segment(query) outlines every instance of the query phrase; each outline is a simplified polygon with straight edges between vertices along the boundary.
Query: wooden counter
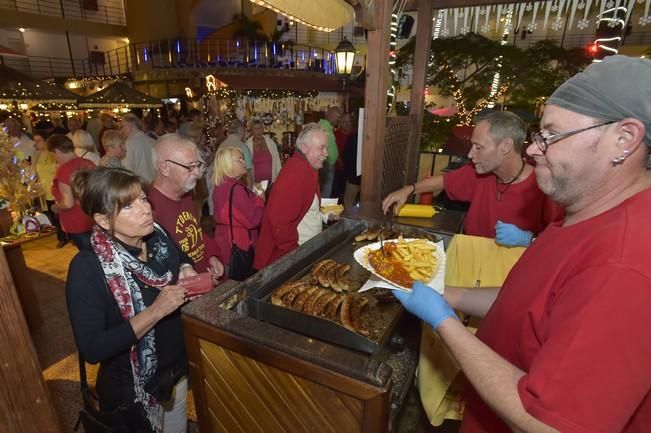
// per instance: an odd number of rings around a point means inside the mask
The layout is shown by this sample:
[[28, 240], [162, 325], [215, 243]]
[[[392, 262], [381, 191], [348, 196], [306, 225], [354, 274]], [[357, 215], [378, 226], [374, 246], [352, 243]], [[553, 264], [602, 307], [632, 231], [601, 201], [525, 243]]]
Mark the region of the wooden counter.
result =
[[23, 244], [48, 236], [54, 235], [55, 231], [46, 231], [42, 232], [21, 236], [10, 242], [1, 242], [5, 253], [7, 262], [12, 275], [19, 300], [29, 327], [32, 332], [43, 325], [43, 319], [39, 309], [35, 293], [33, 289], [31, 278], [31, 271], [26, 265], [22, 249]]
[[[246, 302], [247, 291], [281, 275], [301, 261], [314, 260], [323, 254], [329, 240], [341, 234], [342, 221], [243, 283], [227, 282], [183, 308], [184, 333], [190, 368], [190, 374], [201, 433], [223, 432], [262, 433], [306, 432], [351, 433], [383, 433], [391, 430], [413, 377], [418, 358], [419, 327], [412, 316], [405, 314], [404, 322], [396, 328], [391, 341], [381, 350], [371, 355], [324, 342], [256, 319], [249, 315]], [[439, 232], [446, 241], [450, 237], [445, 233]]]

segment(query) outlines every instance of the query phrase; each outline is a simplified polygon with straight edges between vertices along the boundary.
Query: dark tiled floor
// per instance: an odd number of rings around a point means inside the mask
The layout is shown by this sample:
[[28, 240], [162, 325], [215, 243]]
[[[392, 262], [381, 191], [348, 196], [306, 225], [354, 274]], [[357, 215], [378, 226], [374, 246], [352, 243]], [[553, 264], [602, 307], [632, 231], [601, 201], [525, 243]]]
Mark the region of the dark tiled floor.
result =
[[[26, 262], [32, 273], [32, 282], [39, 306], [45, 325], [32, 332], [33, 341], [57, 412], [60, 418], [64, 433], [72, 432], [78, 411], [82, 404], [79, 392], [79, 375], [74, 341], [68, 321], [65, 302], [64, 283], [69, 262], [76, 253], [76, 248], [70, 243], [63, 248], [56, 250], [56, 236], [52, 236], [22, 245]], [[396, 423], [395, 433], [458, 433], [458, 422], [448, 422], [437, 428], [430, 426], [423, 413], [417, 391], [411, 389], [406, 399], [405, 405]], [[97, 367], [89, 366], [88, 371], [89, 381], [93, 381]], [[198, 433], [197, 424], [190, 421], [188, 433]], [[191, 403], [188, 417], [192, 420], [197, 419]]]

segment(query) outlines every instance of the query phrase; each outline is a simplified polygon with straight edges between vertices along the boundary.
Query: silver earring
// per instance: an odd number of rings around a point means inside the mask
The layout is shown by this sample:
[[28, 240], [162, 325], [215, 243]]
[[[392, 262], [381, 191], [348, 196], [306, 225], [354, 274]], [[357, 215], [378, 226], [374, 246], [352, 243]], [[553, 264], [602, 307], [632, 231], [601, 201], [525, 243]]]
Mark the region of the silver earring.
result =
[[621, 165], [625, 161], [628, 156], [629, 152], [630, 151], [626, 149], [624, 150], [623, 151], [623, 155], [620, 156], [615, 158], [611, 161], [611, 164], [614, 166]]

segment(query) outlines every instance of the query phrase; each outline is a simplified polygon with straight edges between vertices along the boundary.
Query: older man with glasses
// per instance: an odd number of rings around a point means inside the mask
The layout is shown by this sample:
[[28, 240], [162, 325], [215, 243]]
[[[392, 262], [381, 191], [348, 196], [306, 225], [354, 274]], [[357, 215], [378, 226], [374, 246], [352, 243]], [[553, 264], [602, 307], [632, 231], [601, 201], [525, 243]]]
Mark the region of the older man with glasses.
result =
[[203, 175], [205, 168], [204, 162], [199, 159], [198, 150], [194, 142], [178, 134], [165, 134], [155, 143], [152, 153], [155, 170], [155, 176], [148, 193], [148, 197], [153, 210], [155, 219], [174, 239], [188, 256], [194, 260], [196, 272], [211, 272], [215, 283], [224, 274], [224, 268], [218, 257], [218, 248], [213, 238], [203, 233], [198, 213], [192, 197], [192, 191], [198, 179]]
[[[515, 265], [501, 289], [483, 293], [446, 288], [444, 297], [418, 282], [411, 293], [394, 293], [407, 309], [431, 325], [437, 331], [471, 383], [461, 433], [542, 432], [647, 432], [651, 423], [651, 340], [648, 335], [648, 311], [651, 304], [651, 271], [647, 246], [650, 239], [651, 179], [647, 166], [651, 143], [651, 60], [613, 55], [569, 79], [548, 99], [542, 120], [542, 132], [535, 135], [527, 153], [536, 160], [536, 180], [542, 191], [565, 208], [565, 220], [550, 224]], [[484, 317], [476, 336], [469, 333], [456, 316], [452, 307]]]

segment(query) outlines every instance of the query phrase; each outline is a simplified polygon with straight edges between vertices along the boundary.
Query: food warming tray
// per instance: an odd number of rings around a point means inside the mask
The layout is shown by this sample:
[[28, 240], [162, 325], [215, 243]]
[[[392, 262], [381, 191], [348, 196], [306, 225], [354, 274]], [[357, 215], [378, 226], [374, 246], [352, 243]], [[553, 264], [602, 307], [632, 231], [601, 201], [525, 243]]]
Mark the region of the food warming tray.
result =
[[[323, 259], [332, 259], [340, 263], [348, 263], [351, 267], [349, 274], [354, 290], [347, 293], [353, 293], [366, 282], [370, 273], [357, 263], [353, 256], [354, 250], [369, 242], [355, 242], [355, 236], [361, 233], [369, 227], [368, 221], [343, 218], [340, 221], [302, 246], [303, 252], [310, 251], [306, 255], [296, 251], [274, 263], [244, 283], [248, 286], [247, 306], [250, 316], [317, 339], [364, 352], [373, 354], [383, 347], [391, 335], [403, 312], [403, 307], [397, 302], [386, 302], [392, 296], [387, 296], [386, 288], [377, 293], [373, 290], [357, 296], [368, 296], [369, 303], [363, 315], [370, 334], [365, 336], [344, 327], [339, 323], [293, 310], [287, 307], [271, 304], [271, 294], [284, 283], [307, 278], [313, 266]], [[398, 225], [394, 225], [394, 230], [400, 230], [404, 235], [419, 237], [429, 233], [422, 229]]]

